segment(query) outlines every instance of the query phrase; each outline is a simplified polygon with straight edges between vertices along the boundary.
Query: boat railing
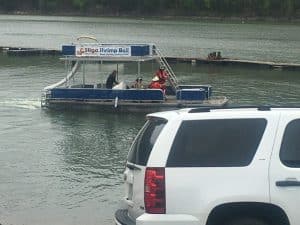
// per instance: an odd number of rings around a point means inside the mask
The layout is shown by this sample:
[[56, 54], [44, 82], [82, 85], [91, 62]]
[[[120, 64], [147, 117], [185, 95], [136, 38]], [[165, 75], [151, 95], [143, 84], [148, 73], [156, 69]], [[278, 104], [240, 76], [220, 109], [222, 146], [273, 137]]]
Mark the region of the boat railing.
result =
[[97, 43], [99, 43], [97, 39], [95, 37], [89, 36], [79, 36], [77, 39], [77, 41], [81, 41], [82, 39], [86, 39], [94, 41]]
[[169, 81], [171, 85], [175, 92], [177, 90], [179, 86], [178, 85], [178, 81], [176, 76], [174, 72], [167, 61], [164, 57], [161, 51], [161, 50], [156, 47], [155, 49], [157, 56], [158, 54], [159, 60], [160, 65], [164, 66], [166, 71], [167, 72], [169, 76], [168, 77], [168, 81]]

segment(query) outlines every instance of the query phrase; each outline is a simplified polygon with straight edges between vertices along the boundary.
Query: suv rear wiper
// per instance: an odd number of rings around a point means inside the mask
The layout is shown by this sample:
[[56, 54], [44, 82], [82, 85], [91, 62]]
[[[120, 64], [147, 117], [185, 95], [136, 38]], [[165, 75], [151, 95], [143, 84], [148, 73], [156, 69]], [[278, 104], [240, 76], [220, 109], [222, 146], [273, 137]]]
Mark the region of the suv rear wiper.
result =
[[133, 170], [140, 170], [142, 169], [137, 166], [128, 162], [127, 161], [126, 167]]

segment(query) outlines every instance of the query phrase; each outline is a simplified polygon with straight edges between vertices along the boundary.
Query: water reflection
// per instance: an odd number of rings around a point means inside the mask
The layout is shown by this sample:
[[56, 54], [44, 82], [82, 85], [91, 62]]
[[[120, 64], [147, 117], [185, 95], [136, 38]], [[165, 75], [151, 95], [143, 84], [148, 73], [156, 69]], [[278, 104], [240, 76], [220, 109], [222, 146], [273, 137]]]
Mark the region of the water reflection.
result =
[[111, 200], [110, 196], [105, 194], [105, 192], [114, 189], [116, 185], [123, 183], [121, 178], [127, 153], [133, 139], [142, 125], [145, 119], [144, 114], [117, 114], [93, 112], [74, 112], [62, 111], [60, 112], [49, 112], [48, 115], [51, 116], [54, 129], [59, 129], [63, 137], [55, 143], [57, 154], [61, 155], [62, 162], [57, 166], [60, 166], [60, 170], [63, 175], [61, 178], [63, 183], [70, 186], [66, 192], [69, 198], [71, 199], [67, 206], [72, 208], [80, 205], [80, 202], [96, 198], [104, 202]]

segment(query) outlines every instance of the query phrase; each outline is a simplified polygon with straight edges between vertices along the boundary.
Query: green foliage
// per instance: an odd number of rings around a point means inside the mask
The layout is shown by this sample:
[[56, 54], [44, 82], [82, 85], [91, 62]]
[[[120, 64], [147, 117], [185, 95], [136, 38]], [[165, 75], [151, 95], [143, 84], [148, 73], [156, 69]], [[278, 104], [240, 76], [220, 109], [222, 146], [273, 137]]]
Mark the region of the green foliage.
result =
[[91, 13], [94, 15], [103, 15], [113, 13], [118, 15], [131, 13], [129, 14], [139, 16], [142, 15], [167, 15], [168, 13], [172, 13], [172, 15], [198, 15], [227, 16], [243, 16], [255, 16], [292, 17], [299, 17], [300, 13], [300, 0], [25, 0], [0, 0], [0, 12], [27, 11], [53, 12], [62, 13], [66, 11], [77, 14], [84, 13]]
[[72, 2], [74, 6], [80, 9], [80, 10], [84, 9], [87, 4], [87, 0], [73, 0]]
[[212, 8], [211, 7], [211, 1], [209, 0], [204, 0], [205, 7], [208, 9]]
[[181, 0], [180, 3], [180, 5], [184, 8], [182, 9], [192, 10], [195, 6], [195, 0]]

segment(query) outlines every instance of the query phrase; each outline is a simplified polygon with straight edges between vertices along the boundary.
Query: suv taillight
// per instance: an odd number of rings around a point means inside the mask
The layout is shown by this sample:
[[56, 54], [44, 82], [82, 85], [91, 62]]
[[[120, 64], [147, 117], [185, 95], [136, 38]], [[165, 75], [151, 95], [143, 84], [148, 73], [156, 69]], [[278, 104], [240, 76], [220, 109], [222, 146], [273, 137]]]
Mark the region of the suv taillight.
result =
[[157, 214], [164, 214], [166, 213], [166, 209], [165, 188], [165, 168], [157, 167], [148, 167], [150, 168], [146, 168], [145, 177], [144, 189], [144, 193], [145, 209], [146, 213]]

